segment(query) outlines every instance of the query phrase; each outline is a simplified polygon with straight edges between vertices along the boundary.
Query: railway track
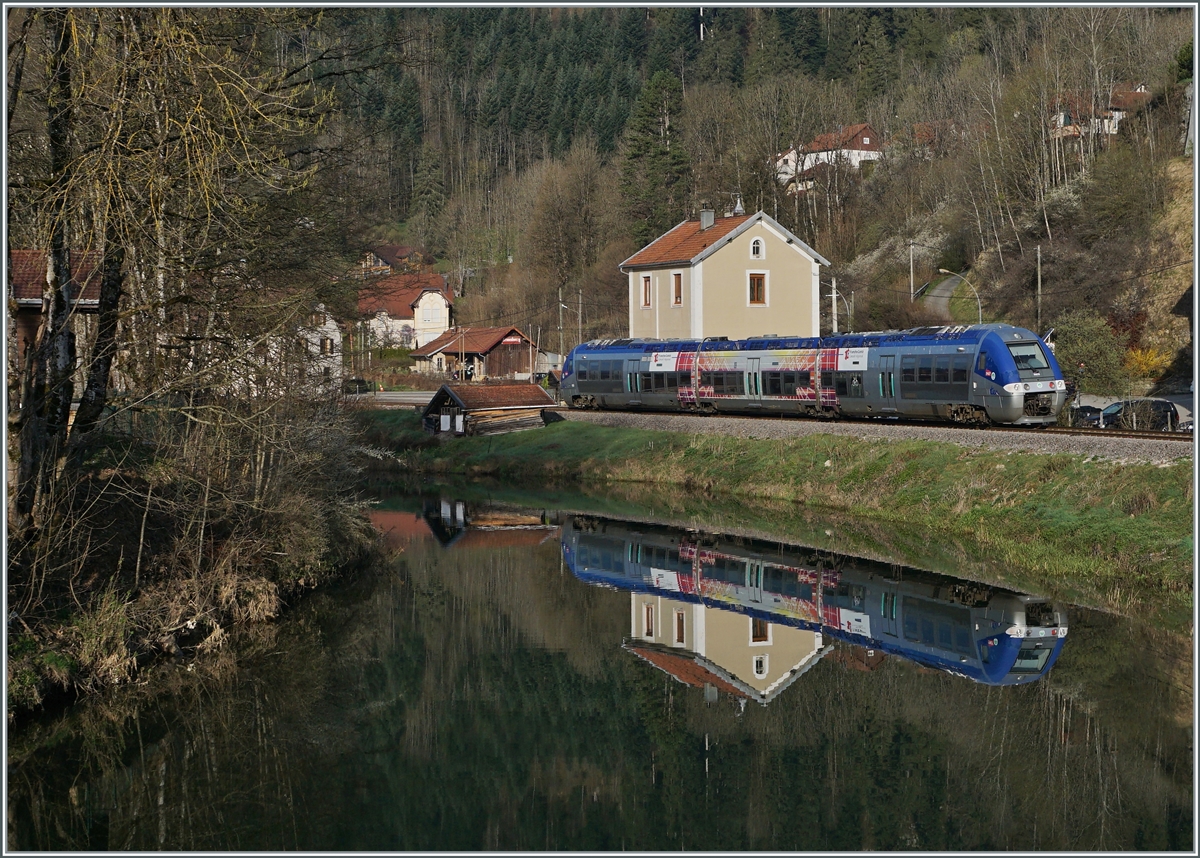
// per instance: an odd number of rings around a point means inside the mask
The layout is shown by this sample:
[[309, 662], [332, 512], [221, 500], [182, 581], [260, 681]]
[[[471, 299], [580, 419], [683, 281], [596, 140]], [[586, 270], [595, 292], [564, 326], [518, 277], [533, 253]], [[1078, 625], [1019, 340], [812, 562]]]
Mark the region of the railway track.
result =
[[1184, 432], [1136, 431], [1054, 426], [1010, 426], [996, 425], [977, 427], [945, 422], [891, 418], [844, 419], [832, 417], [810, 417], [780, 414], [774, 415], [738, 413], [712, 413], [701, 415], [692, 415], [688, 412], [676, 411], [585, 409], [573, 409], [564, 405], [554, 410], [564, 412], [575, 411], [599, 413], [650, 414], [700, 416], [711, 419], [776, 421], [792, 419], [822, 423], [850, 425], [856, 424], [902, 426], [955, 429], [976, 429], [990, 431], [1023, 433], [1027, 435], [1050, 434], [1077, 437], [1089, 436], [1110, 439], [1120, 438], [1150, 441], [1192, 442], [1193, 434]]
[[1073, 436], [1089, 436], [1109, 438], [1125, 438], [1141, 440], [1162, 441], [1193, 442], [1193, 434], [1184, 432], [1146, 431], [1134, 431], [1055, 426], [1042, 427], [994, 426], [989, 428], [998, 431], [1033, 432], [1059, 434]]

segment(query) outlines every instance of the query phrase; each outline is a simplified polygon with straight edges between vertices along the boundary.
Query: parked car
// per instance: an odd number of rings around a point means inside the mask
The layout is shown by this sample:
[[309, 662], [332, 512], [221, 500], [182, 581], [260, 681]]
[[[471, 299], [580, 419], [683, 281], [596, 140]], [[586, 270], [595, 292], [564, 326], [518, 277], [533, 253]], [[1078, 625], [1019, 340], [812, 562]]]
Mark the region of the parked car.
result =
[[1191, 425], [1191, 413], [1174, 402], [1163, 398], [1146, 397], [1123, 400], [1111, 404], [1101, 411], [1097, 424], [1099, 428], [1130, 430], [1175, 431], [1191, 431], [1182, 427]]
[[1072, 427], [1089, 428], [1097, 428], [1099, 424], [1100, 416], [1103, 410], [1095, 406], [1085, 405], [1072, 405], [1071, 410], [1071, 419], [1070, 424]]

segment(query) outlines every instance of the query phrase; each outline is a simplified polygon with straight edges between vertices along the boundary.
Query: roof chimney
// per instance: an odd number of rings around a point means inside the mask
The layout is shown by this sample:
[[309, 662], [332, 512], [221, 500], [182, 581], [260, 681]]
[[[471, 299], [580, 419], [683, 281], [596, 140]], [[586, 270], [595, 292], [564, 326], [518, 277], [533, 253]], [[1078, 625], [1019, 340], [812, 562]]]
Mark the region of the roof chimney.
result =
[[700, 230], [706, 230], [712, 227], [715, 222], [715, 211], [711, 209], [702, 209], [700, 212]]
[[745, 214], [745, 212], [742, 201], [742, 197], [739, 193], [736, 197], [736, 204], [734, 210], [734, 216], [740, 216]]

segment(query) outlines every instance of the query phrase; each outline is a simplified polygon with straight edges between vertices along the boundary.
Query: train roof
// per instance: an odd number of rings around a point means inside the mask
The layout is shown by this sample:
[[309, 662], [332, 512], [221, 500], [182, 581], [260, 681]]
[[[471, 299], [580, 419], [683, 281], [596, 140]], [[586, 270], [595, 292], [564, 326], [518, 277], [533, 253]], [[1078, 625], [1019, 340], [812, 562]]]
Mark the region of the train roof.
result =
[[841, 334], [819, 337], [781, 336], [771, 334], [737, 340], [731, 340], [725, 337], [712, 337], [701, 340], [689, 339], [626, 338], [589, 341], [578, 348], [588, 351], [657, 352], [686, 351], [750, 351], [799, 348], [840, 348], [875, 347], [886, 344], [934, 344], [950, 342], [977, 343], [989, 333], [999, 334], [1004, 340], [1037, 339], [1031, 331], [1005, 324], [991, 323], [980, 325], [958, 326], [928, 326], [909, 329]]

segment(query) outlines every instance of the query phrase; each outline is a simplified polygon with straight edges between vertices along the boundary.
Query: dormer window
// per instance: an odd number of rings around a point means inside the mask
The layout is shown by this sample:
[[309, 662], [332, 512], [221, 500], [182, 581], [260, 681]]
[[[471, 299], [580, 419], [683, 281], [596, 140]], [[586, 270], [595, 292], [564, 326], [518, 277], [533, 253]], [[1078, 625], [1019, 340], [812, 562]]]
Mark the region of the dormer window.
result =
[[761, 239], [754, 239], [751, 244], [751, 257], [755, 259], [761, 259], [763, 256], [763, 243]]
[[866, 136], [865, 135], [862, 139], [863, 144], [866, 145], [870, 144], [870, 138]]

